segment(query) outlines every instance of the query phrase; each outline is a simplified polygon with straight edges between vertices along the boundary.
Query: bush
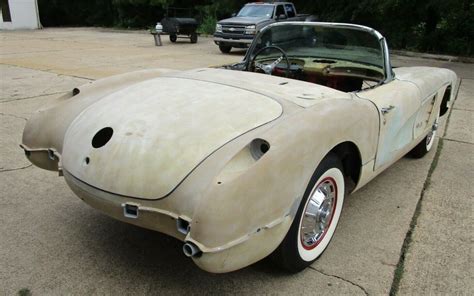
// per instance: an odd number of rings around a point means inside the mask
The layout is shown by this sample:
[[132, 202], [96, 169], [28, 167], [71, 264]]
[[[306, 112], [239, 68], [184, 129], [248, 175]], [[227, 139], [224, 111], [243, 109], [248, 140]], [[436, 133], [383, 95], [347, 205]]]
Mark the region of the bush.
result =
[[204, 34], [211, 35], [214, 33], [216, 24], [217, 22], [217, 18], [214, 16], [207, 15], [209, 16], [204, 16], [204, 17], [198, 29], [198, 33]]
[[197, 9], [198, 10], [200, 15], [201, 23], [198, 29], [198, 32], [204, 34], [213, 34], [215, 30], [215, 28], [217, 21], [217, 17], [216, 15], [219, 7], [219, 3], [214, 3], [214, 4], [202, 6], [198, 6]]

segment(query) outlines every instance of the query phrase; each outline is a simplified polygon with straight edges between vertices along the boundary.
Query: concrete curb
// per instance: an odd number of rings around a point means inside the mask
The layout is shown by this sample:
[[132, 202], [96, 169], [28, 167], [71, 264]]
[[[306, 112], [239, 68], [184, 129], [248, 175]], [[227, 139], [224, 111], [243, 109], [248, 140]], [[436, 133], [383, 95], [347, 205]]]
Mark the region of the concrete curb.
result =
[[474, 63], [474, 58], [468, 57], [462, 57], [446, 55], [441, 55], [425, 53], [416, 52], [400, 50], [390, 50], [391, 54], [402, 56], [419, 58], [437, 60], [450, 62], [467, 63]]

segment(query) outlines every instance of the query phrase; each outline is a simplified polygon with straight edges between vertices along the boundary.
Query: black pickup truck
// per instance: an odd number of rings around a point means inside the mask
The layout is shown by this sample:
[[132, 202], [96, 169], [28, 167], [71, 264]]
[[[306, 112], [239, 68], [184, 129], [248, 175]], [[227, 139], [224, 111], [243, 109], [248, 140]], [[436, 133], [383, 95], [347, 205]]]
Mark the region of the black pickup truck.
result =
[[246, 48], [251, 44], [256, 33], [264, 27], [270, 24], [281, 21], [301, 21], [312, 20], [312, 16], [305, 14], [297, 14], [295, 7], [292, 2], [286, 2], [272, 1], [270, 2], [260, 2], [248, 3], [241, 9], [239, 13], [235, 15], [231, 18], [222, 20], [217, 23], [214, 37], [214, 41], [223, 53], [229, 53], [233, 47], [240, 48]]

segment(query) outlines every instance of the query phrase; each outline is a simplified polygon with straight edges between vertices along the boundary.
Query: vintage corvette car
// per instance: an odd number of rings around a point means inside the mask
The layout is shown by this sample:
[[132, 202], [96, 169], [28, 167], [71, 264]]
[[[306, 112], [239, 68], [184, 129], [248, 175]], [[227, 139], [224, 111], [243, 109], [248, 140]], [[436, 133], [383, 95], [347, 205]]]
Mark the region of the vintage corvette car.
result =
[[451, 70], [423, 67], [392, 68], [385, 38], [371, 28], [352, 24], [295, 22], [270, 25], [260, 32], [241, 63], [219, 68], [207, 68], [178, 72], [155, 70], [140, 71], [99, 80], [75, 89], [35, 114], [26, 125], [21, 146], [29, 160], [40, 168], [58, 171], [73, 191], [86, 203], [113, 218], [167, 234], [184, 242], [183, 251], [201, 268], [209, 272], [220, 273], [240, 269], [270, 255], [285, 269], [295, 272], [303, 269], [316, 260], [327, 247], [336, 229], [346, 195], [360, 188], [407, 153], [422, 158], [432, 147], [439, 117], [446, 113], [455, 93], [457, 76]]

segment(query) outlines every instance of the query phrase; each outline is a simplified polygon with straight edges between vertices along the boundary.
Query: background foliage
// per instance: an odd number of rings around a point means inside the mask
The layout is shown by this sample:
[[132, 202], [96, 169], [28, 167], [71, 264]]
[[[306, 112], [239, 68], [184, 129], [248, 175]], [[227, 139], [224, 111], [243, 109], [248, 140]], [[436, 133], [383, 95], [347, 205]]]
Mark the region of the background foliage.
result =
[[[357, 1], [349, 0], [313, 1], [293, 0], [299, 12], [315, 14], [322, 21], [350, 22], [369, 26], [378, 30], [388, 38], [391, 48], [415, 50], [429, 52], [473, 56], [474, 24], [474, 5], [472, 0], [361, 0]], [[41, 19], [42, 24], [46, 27], [53, 26], [96, 26], [134, 28], [151, 28], [168, 13], [171, 16], [195, 16], [201, 23], [200, 32], [212, 34], [217, 20], [228, 17], [249, 1], [233, 0], [199, 0], [195, 1], [185, 0], [77, 0], [73, 1], [55, 0], [38, 0]], [[189, 8], [189, 10], [166, 10], [169, 7]]]

